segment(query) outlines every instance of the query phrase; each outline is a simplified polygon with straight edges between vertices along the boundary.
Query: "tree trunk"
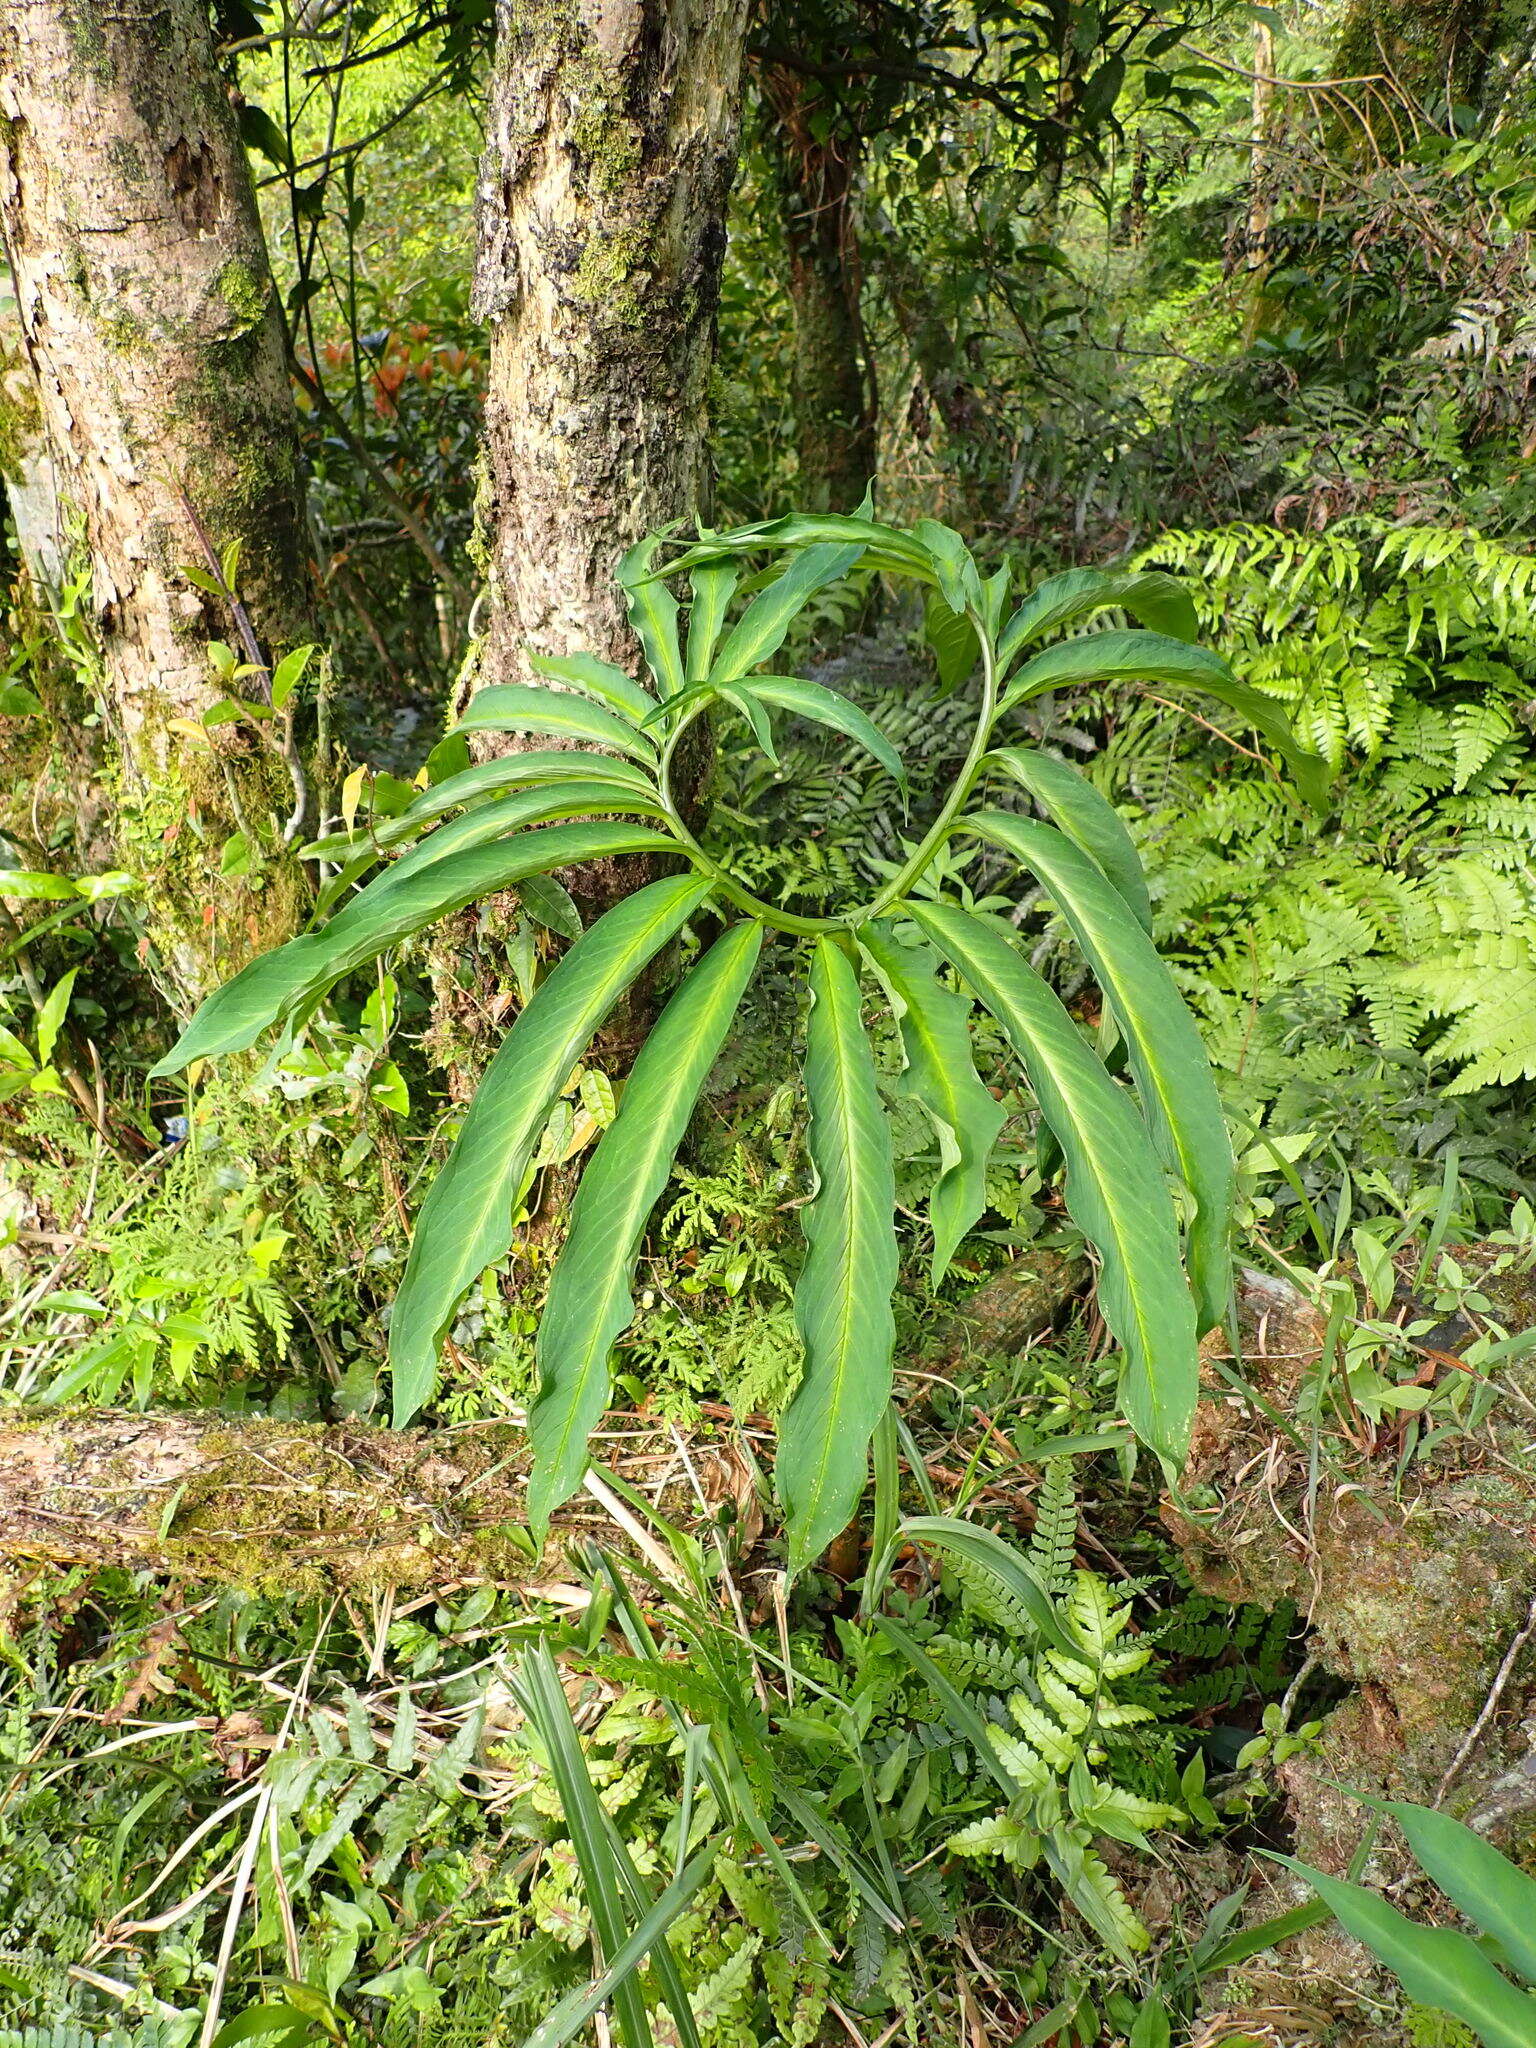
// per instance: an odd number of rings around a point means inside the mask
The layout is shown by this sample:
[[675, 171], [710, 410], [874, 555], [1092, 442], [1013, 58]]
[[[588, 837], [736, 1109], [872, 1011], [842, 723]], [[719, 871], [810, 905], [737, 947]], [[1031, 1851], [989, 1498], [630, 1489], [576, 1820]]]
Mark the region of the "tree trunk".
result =
[[[144, 874], [146, 926], [156, 972], [171, 999], [184, 1007], [245, 957], [294, 929], [303, 885], [280, 837], [305, 823], [294, 747], [242, 724], [219, 727], [213, 751], [172, 724], [198, 718], [224, 693], [214, 681], [208, 643], [241, 644], [232, 608], [185, 573], [239, 541], [238, 591], [265, 662], [314, 637], [298, 438], [271, 275], [229, 90], [216, 64], [204, 0], [7, 0], [0, 12], [0, 211], [25, 345], [62, 494], [79, 519], [88, 551], [102, 668], [97, 687], [122, 758], [123, 863]], [[221, 877], [224, 844], [241, 828], [249, 841], [249, 873]]]
[[[1330, 65], [1334, 77], [1377, 81], [1344, 89], [1359, 115], [1341, 124], [1354, 150], [1400, 160], [1412, 145], [1425, 112], [1443, 130], [1453, 107], [1475, 107], [1482, 95], [1501, 25], [1504, 0], [1349, 0]], [[1368, 123], [1369, 137], [1360, 136], [1360, 119]]]
[[798, 439], [801, 510], [852, 512], [876, 473], [877, 419], [873, 374], [860, 308], [862, 278], [853, 209], [860, 144], [846, 123], [834, 122], [824, 135], [816, 116], [826, 113], [814, 85], [785, 67], [767, 64], [759, 76], [769, 118], [767, 139], [783, 199], [794, 329], [793, 387]]
[[[525, 648], [554, 656], [588, 650], [635, 672], [641, 658], [614, 575], [622, 555], [650, 531], [708, 513], [708, 397], [728, 195], [736, 164], [741, 60], [749, 0], [552, 0], [539, 7], [499, 0], [488, 139], [479, 186], [475, 308], [490, 324], [483, 521], [489, 552], [490, 608], [486, 646], [463, 695], [485, 684], [530, 680]], [[599, 907], [636, 884], [634, 862], [612, 873], [582, 871], [575, 892]]]

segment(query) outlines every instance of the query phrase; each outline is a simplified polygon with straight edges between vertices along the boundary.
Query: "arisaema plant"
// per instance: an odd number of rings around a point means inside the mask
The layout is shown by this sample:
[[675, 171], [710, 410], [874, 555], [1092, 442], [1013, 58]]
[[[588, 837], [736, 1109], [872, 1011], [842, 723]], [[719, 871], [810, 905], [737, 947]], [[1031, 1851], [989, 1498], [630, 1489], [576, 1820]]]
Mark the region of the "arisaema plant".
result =
[[[1197, 644], [1189, 598], [1166, 574], [1069, 570], [1015, 603], [1007, 568], [984, 579], [957, 533], [928, 520], [904, 532], [862, 517], [791, 517], [709, 536], [665, 559], [666, 542], [647, 540], [619, 570], [649, 675], [643, 681], [587, 655], [529, 660], [548, 685], [482, 688], [456, 728], [560, 741], [447, 772], [393, 821], [310, 849], [342, 864], [328, 899], [355, 890], [326, 923], [248, 966], [202, 1005], [159, 1073], [250, 1046], [268, 1026], [299, 1029], [337, 979], [435, 921], [505, 888], [549, 891], [548, 877], [579, 862], [644, 854], [679, 871], [639, 888], [578, 935], [506, 1033], [421, 1208], [388, 1334], [395, 1422], [407, 1423], [433, 1393], [439, 1350], [467, 1290], [507, 1253], [541, 1133], [595, 1032], [637, 975], [705, 911], [718, 933], [657, 1018], [577, 1191], [539, 1330], [530, 1514], [538, 1532], [582, 1481], [588, 1436], [609, 1402], [609, 1353], [633, 1316], [632, 1277], [646, 1223], [766, 939], [796, 949], [810, 985], [804, 1075], [815, 1194], [800, 1212], [807, 1248], [794, 1306], [805, 1351], [802, 1380], [780, 1426], [776, 1473], [796, 1568], [817, 1554], [857, 1509], [871, 1435], [890, 1398], [897, 1270], [891, 1139], [865, 1012], [874, 1003], [894, 1018], [906, 1064], [902, 1084], [933, 1120], [939, 1163], [928, 1202], [936, 1278], [984, 1207], [986, 1169], [1001, 1113], [976, 1071], [968, 1032], [975, 1003], [990, 1012], [1017, 1058], [1060, 1155], [1066, 1207], [1099, 1255], [1101, 1312], [1120, 1349], [1123, 1414], [1169, 1469], [1182, 1463], [1197, 1390], [1196, 1336], [1227, 1313], [1233, 1160], [1199, 1034], [1151, 940], [1147, 887], [1125, 826], [1086, 779], [1054, 756], [1019, 743], [1014, 714], [1043, 692], [1119, 679], [1216, 700], [1269, 740], [1314, 795], [1322, 766], [1297, 750], [1281, 714]], [[756, 897], [691, 832], [670, 785], [678, 747], [695, 719], [736, 713], [771, 753], [776, 713], [819, 722], [858, 742], [901, 784], [904, 764], [870, 718], [835, 690], [773, 669], [793, 620], [814, 595], [859, 564], [924, 587], [928, 640], [950, 685], [979, 673], [977, 720], [967, 757], [927, 829], [882, 887], [834, 915], [806, 917]], [[986, 841], [1044, 887], [1098, 980], [1112, 1028], [1095, 1047], [1000, 922], [946, 898], [933, 877], [942, 850], [963, 839]], [[1105, 609], [1139, 619], [1139, 629], [1087, 627]]]

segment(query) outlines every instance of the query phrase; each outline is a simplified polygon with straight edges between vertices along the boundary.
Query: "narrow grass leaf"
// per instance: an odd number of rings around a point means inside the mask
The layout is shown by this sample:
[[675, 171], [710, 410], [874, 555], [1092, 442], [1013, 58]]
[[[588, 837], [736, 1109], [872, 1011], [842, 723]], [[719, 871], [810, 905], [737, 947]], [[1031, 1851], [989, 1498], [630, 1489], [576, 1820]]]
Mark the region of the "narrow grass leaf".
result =
[[894, 925], [883, 920], [860, 929], [859, 941], [886, 992], [900, 1035], [904, 1058], [901, 1091], [920, 1104], [934, 1129], [940, 1156], [939, 1170], [929, 1195], [928, 1214], [933, 1236], [931, 1283], [937, 1288], [962, 1237], [986, 1208], [986, 1166], [1006, 1114], [976, 1074], [969, 1031], [971, 1003], [938, 980], [938, 959], [927, 946], [909, 947], [897, 943]]
[[487, 1069], [449, 1157], [435, 1179], [419, 1212], [409, 1258], [390, 1321], [389, 1350], [396, 1427], [408, 1421], [432, 1392], [440, 1344], [467, 1289], [484, 1270], [505, 1255], [511, 1240], [513, 1208], [545, 1120], [597, 1027], [641, 968], [678, 932], [708, 894], [708, 885], [686, 876], [652, 883], [614, 906], [588, 930], [547, 978], [507, 1034]]
[[1056, 828], [1005, 813], [987, 812], [969, 819], [967, 826], [1011, 854], [1037, 876], [1069, 924], [1121, 1028], [1147, 1120], [1166, 1164], [1181, 1177], [1196, 1207], [1188, 1232], [1188, 1259], [1201, 1330], [1213, 1327], [1226, 1317], [1231, 1291], [1230, 1251], [1235, 1165], [1224, 1114], [1198, 1029], [1154, 945], [1095, 861]]
[[812, 956], [805, 1076], [809, 1102], [808, 1148], [816, 1176], [816, 1193], [800, 1213], [809, 1252], [795, 1294], [795, 1315], [805, 1349], [803, 1380], [780, 1425], [775, 1480], [786, 1514], [791, 1572], [798, 1572], [853, 1519], [864, 1484], [870, 1438], [891, 1394], [894, 1324], [891, 1301], [898, 1270], [890, 1128], [878, 1094], [873, 1057], [862, 1023], [859, 986], [854, 968], [836, 943], [823, 938]]
[[633, 1318], [632, 1276], [645, 1223], [665, 1184], [697, 1098], [717, 1056], [760, 953], [762, 932], [755, 923], [740, 923], [719, 939], [670, 1000], [636, 1059], [617, 1116], [600, 1141], [582, 1177], [571, 1212], [569, 1233], [554, 1269], [536, 1346], [541, 1388], [528, 1422], [535, 1464], [529, 1486], [529, 1516], [535, 1535], [542, 1542], [551, 1513], [576, 1491], [585, 1465], [587, 1438], [608, 1405], [611, 1346]]
[[153, 1071], [153, 1078], [177, 1072], [195, 1059], [216, 1057], [252, 1045], [262, 1030], [318, 996], [343, 975], [424, 926], [528, 875], [591, 860], [634, 853], [677, 852], [676, 841], [636, 825], [573, 823], [469, 848], [399, 877], [388, 871], [361, 890], [326, 926], [259, 957], [204, 1001], [168, 1054]]
[[1475, 1924], [1496, 1940], [1513, 1967], [1532, 1984], [1536, 1984], [1536, 1881], [1470, 1828], [1445, 1813], [1406, 1802], [1382, 1801], [1379, 1809], [1394, 1815], [1420, 1865], [1444, 1894]]
[[1059, 999], [993, 926], [957, 907], [912, 901], [904, 907], [958, 970], [1010, 1039], [1066, 1163], [1065, 1196], [1069, 1212], [1104, 1260], [1098, 1295], [1106, 1323], [1125, 1353], [1120, 1392], [1122, 1410], [1135, 1431], [1174, 1471], [1184, 1462], [1199, 1387], [1194, 1308], [1181, 1270], [1176, 1220], [1160, 1163], [1132, 1100], [1108, 1077]]

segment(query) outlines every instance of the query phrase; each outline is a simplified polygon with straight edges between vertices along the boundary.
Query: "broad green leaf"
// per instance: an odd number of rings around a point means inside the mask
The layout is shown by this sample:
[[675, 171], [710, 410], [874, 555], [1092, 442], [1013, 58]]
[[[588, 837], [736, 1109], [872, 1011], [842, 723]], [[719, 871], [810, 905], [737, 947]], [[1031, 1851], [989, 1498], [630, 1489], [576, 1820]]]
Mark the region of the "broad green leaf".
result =
[[766, 708], [755, 692], [734, 683], [719, 683], [708, 686], [710, 690], [739, 713], [752, 731], [760, 749], [774, 765], [779, 766], [771, 719]]
[[878, 1094], [872, 1051], [862, 1024], [859, 986], [854, 968], [835, 941], [821, 939], [812, 957], [805, 1075], [809, 1106], [808, 1149], [817, 1180], [813, 1199], [799, 1212], [809, 1250], [793, 1301], [806, 1356], [802, 1382], [780, 1424], [775, 1479], [786, 1512], [790, 1571], [799, 1572], [853, 1519], [865, 1481], [869, 1440], [890, 1398], [895, 1324], [890, 1303], [898, 1272], [890, 1128]]
[[967, 826], [1020, 860], [1042, 883], [1072, 929], [1120, 1026], [1147, 1120], [1167, 1165], [1181, 1177], [1196, 1207], [1188, 1232], [1190, 1272], [1201, 1330], [1220, 1324], [1228, 1311], [1231, 1289], [1230, 1242], [1235, 1166], [1223, 1110], [1198, 1030], [1161, 957], [1121, 896], [1089, 855], [1050, 825], [992, 811], [968, 819]]
[[685, 678], [677, 625], [678, 605], [670, 589], [653, 573], [652, 564], [660, 536], [648, 536], [625, 554], [615, 575], [625, 591], [629, 620], [641, 644], [662, 698], [674, 697], [684, 688]]
[[933, 565], [940, 592], [953, 613], [963, 613], [969, 606], [981, 611], [983, 604], [981, 579], [974, 560], [960, 535], [952, 529], [932, 519], [924, 518], [914, 523], [911, 535], [927, 552]]
[[940, 591], [933, 591], [927, 600], [924, 616], [924, 636], [934, 653], [941, 687], [947, 692], [954, 689], [969, 676], [979, 656], [980, 642], [975, 625], [969, 617], [952, 609]]
[[976, 1074], [969, 1035], [970, 1002], [937, 980], [938, 959], [927, 946], [912, 948], [898, 944], [891, 923], [880, 922], [861, 928], [858, 937], [887, 995], [900, 1032], [904, 1058], [901, 1089], [922, 1106], [935, 1130], [940, 1156], [939, 1171], [929, 1196], [928, 1215], [934, 1236], [930, 1284], [937, 1288], [962, 1237], [986, 1208], [986, 1166], [1005, 1114]]
[[638, 723], [655, 707], [655, 698], [621, 669], [588, 653], [559, 657], [543, 655], [530, 648], [526, 652], [529, 665], [536, 674], [570, 685], [598, 698], [631, 722]]
[[728, 635], [710, 670], [710, 680], [718, 684], [742, 677], [778, 650], [795, 618], [817, 591], [842, 577], [857, 563], [863, 552], [862, 546], [826, 544], [807, 548], [784, 572], [752, 601]]
[[[478, 803], [453, 822], [438, 826], [390, 866], [389, 875], [396, 881], [458, 849], [508, 834], [512, 830], [568, 818], [621, 814], [664, 820], [666, 814], [657, 796], [642, 782], [643, 795], [632, 784], [616, 782], [600, 774], [594, 777], [563, 779], [526, 788], [506, 797]], [[311, 923], [316, 926], [382, 856], [366, 835], [347, 843], [358, 849], [320, 889]], [[604, 766], [602, 757], [566, 753], [564, 760]], [[409, 820], [391, 821], [402, 828]], [[417, 830], [434, 821], [427, 818]]]
[[68, 878], [46, 872], [0, 868], [0, 898], [64, 901], [74, 898], [79, 893], [74, 882]]
[[708, 895], [708, 884], [684, 876], [651, 883], [615, 905], [580, 938], [535, 992], [488, 1066], [452, 1149], [420, 1208], [404, 1277], [392, 1311], [389, 1333], [395, 1427], [410, 1420], [433, 1390], [440, 1344], [466, 1291], [483, 1272], [504, 1256], [512, 1240], [514, 1207], [544, 1123], [597, 1028], [634, 977], [681, 928]]
[[205, 1000], [152, 1077], [178, 1072], [195, 1059], [215, 1057], [250, 1046], [265, 1028], [320, 994], [346, 973], [422, 927], [526, 876], [596, 859], [635, 853], [678, 852], [676, 841], [635, 825], [581, 823], [551, 826], [539, 832], [465, 849], [401, 877], [387, 871], [362, 890], [321, 930], [298, 938], [255, 960]]
[[1412, 1999], [1462, 2020], [1488, 2048], [1529, 2048], [1536, 2039], [1536, 2001], [1505, 1978], [1471, 1939], [1456, 1931], [1414, 1923], [1375, 1892], [1323, 1874], [1291, 1857], [1275, 1858], [1313, 1886], [1343, 1927], [1392, 1971]]
[[907, 785], [906, 771], [900, 755], [870, 719], [857, 707], [839, 693], [820, 684], [798, 678], [778, 676], [751, 676], [741, 685], [763, 701], [806, 720], [832, 728], [859, 743], [889, 772], [903, 790]]
[[661, 573], [670, 576], [729, 556], [779, 548], [800, 548], [830, 544], [855, 545], [868, 552], [872, 564], [933, 582], [935, 577], [929, 552], [904, 532], [857, 515], [793, 515], [747, 525], [708, 537], [665, 566]]
[[1161, 571], [1120, 571], [1077, 567], [1047, 579], [1028, 596], [1004, 628], [997, 645], [998, 670], [1001, 675], [1025, 646], [1051, 632], [1059, 631], [1098, 610], [1112, 607], [1128, 611], [1145, 627], [1183, 642], [1194, 642], [1199, 628], [1193, 604], [1181, 580]]
[[536, 922], [570, 941], [578, 940], [584, 927], [571, 894], [552, 875], [527, 876], [518, 886], [519, 901], [526, 914]]
[[739, 578], [739, 570], [734, 561], [728, 559], [697, 566], [691, 577], [692, 600], [688, 626], [686, 677], [688, 683], [700, 683], [708, 677], [718, 639]]
[[272, 672], [270, 686], [272, 708], [282, 709], [301, 680], [309, 661], [315, 650], [314, 644], [306, 644], [294, 649], [281, 660]]
[[622, 719], [584, 697], [569, 691], [502, 683], [478, 690], [453, 728], [455, 734], [488, 731], [553, 734], [613, 749], [649, 765], [654, 762], [654, 750], [627, 719]]
[[1446, 1813], [1405, 1802], [1372, 1802], [1396, 1818], [1418, 1862], [1438, 1887], [1476, 1925], [1496, 1940], [1513, 1967], [1532, 1984], [1536, 1984], [1536, 1880], [1495, 1849], [1486, 1839]]
[[1211, 691], [1224, 689], [1233, 683], [1232, 671], [1224, 658], [1210, 650], [1158, 633], [1116, 628], [1087, 634], [1047, 648], [1027, 662], [1005, 691], [1000, 708], [1003, 712], [1048, 689], [1090, 682], [1117, 681], [1147, 681]]
[[1185, 1457], [1199, 1384], [1194, 1309], [1180, 1266], [1178, 1233], [1170, 1195], [1151, 1141], [1130, 1097], [1108, 1077], [1059, 999], [992, 925], [954, 906], [912, 901], [904, 906], [975, 991], [1012, 1043], [1066, 1162], [1066, 1201], [1069, 1212], [1103, 1259], [1098, 1299], [1107, 1324], [1126, 1354], [1121, 1380], [1121, 1406], [1135, 1433], [1176, 1471]]
[[762, 927], [744, 921], [717, 941], [667, 1004], [634, 1063], [617, 1116], [599, 1142], [582, 1176], [571, 1212], [569, 1234], [554, 1268], [536, 1345], [541, 1389], [528, 1421], [535, 1464], [529, 1486], [529, 1517], [535, 1536], [542, 1542], [551, 1513], [577, 1490], [586, 1461], [587, 1440], [609, 1403], [609, 1354], [635, 1312], [630, 1283], [647, 1219], [664, 1187], [699, 1093], [714, 1063], [761, 950]]
[[67, 1013], [75, 980], [80, 970], [78, 966], [68, 970], [54, 987], [38, 1010], [36, 1024], [38, 1064], [43, 1068], [49, 1065]]
[[1035, 749], [1003, 748], [988, 755], [986, 765], [1008, 775], [1049, 812], [1055, 824], [1091, 856], [1132, 909], [1144, 930], [1152, 932], [1151, 904], [1144, 872], [1133, 840], [1114, 809], [1085, 776], [1067, 763]]

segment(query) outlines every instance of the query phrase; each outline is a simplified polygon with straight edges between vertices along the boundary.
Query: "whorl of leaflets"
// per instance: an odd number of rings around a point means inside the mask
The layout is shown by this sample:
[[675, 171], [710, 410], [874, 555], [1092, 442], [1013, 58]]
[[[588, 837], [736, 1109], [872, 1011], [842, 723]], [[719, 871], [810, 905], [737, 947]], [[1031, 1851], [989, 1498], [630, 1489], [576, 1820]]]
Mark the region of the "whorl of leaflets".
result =
[[[861, 515], [788, 518], [709, 535], [665, 559], [666, 541], [646, 540], [618, 571], [647, 671], [643, 681], [586, 654], [529, 658], [542, 683], [480, 690], [455, 730], [533, 735], [566, 743], [472, 766], [451, 762], [400, 817], [322, 839], [306, 851], [336, 866], [315, 929], [250, 965], [204, 1003], [157, 1074], [248, 1047], [271, 1026], [298, 1032], [338, 980], [434, 922], [503, 889], [521, 888], [526, 912], [572, 940], [505, 1035], [421, 1208], [388, 1333], [395, 1424], [407, 1424], [433, 1396], [440, 1350], [469, 1289], [509, 1253], [545, 1127], [600, 1026], [641, 973], [691, 931], [696, 957], [658, 1018], [581, 1179], [539, 1330], [530, 1515], [537, 1536], [583, 1480], [589, 1437], [610, 1402], [610, 1355], [634, 1316], [633, 1275], [647, 1224], [769, 934], [802, 961], [809, 985], [804, 1068], [813, 1190], [799, 1212], [807, 1250], [794, 1300], [804, 1371], [780, 1427], [776, 1473], [794, 1571], [807, 1566], [856, 1513], [867, 1478], [869, 1441], [890, 1401], [898, 1256], [887, 1088], [914, 1099], [933, 1123], [938, 1161], [928, 1199], [934, 1283], [986, 1206], [986, 1171], [1003, 1116], [972, 1060], [970, 1025], [978, 1003], [1001, 1028], [1061, 1157], [1065, 1206], [1099, 1256], [1099, 1304], [1119, 1350], [1123, 1415], [1170, 1472], [1183, 1463], [1197, 1391], [1197, 1335], [1227, 1314], [1233, 1161], [1221, 1108], [1195, 1026], [1152, 942], [1148, 888], [1126, 825], [1082, 773], [1009, 735], [1015, 710], [1041, 691], [1114, 680], [1214, 699], [1258, 731], [1316, 802], [1327, 788], [1323, 764], [1298, 749], [1280, 712], [1194, 641], [1194, 612], [1182, 585], [1162, 573], [1070, 570], [1016, 601], [1007, 568], [984, 579], [958, 534], [929, 520], [902, 532]], [[670, 769], [682, 733], [703, 714], [739, 717], [772, 756], [776, 716], [820, 723], [863, 746], [905, 794], [905, 765], [874, 719], [824, 683], [775, 672], [789, 628], [817, 593], [858, 566], [924, 587], [926, 632], [946, 687], [975, 681], [978, 717], [968, 757], [905, 865], [867, 902], [814, 918], [760, 900], [690, 829], [671, 792]], [[1028, 961], [1009, 925], [936, 894], [929, 870], [950, 840], [985, 838], [1053, 901], [1097, 979], [1113, 1034], [1097, 1046]], [[641, 854], [682, 870], [639, 888], [582, 932], [555, 874], [583, 862]], [[880, 1075], [869, 1027], [881, 1009], [895, 1024], [903, 1070]], [[742, 568], [765, 555], [784, 566], [747, 582]]]

